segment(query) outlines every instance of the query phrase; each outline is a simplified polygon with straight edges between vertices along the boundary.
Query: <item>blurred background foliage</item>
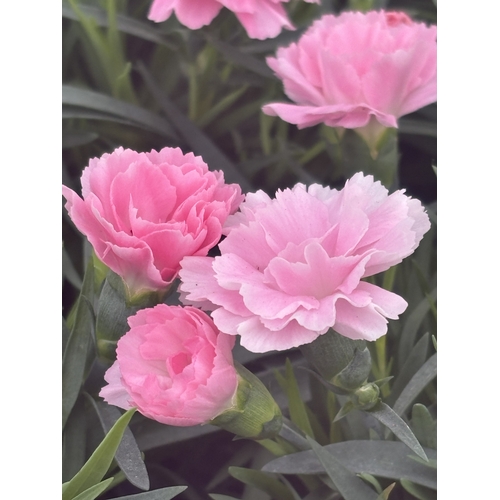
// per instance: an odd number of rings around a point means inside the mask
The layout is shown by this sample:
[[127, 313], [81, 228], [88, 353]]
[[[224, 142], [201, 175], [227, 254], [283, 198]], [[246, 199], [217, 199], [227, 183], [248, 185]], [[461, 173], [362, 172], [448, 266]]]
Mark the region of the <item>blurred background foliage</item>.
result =
[[[139, 151], [175, 147], [201, 155], [211, 169], [224, 171], [227, 182], [238, 182], [245, 192], [261, 189], [270, 194], [299, 182], [342, 187], [347, 175], [327, 127], [319, 126], [302, 129], [260, 112], [263, 103], [287, 100], [282, 85], [265, 63], [265, 58], [297, 38], [320, 15], [351, 9], [381, 8], [403, 10], [415, 19], [436, 24], [436, 3], [431, 0], [322, 0], [321, 5], [292, 0], [285, 6], [297, 30], [284, 32], [274, 40], [250, 40], [232, 12], [224, 8], [210, 25], [194, 32], [179, 24], [175, 16], [158, 25], [146, 19], [151, 0], [64, 0], [62, 4], [63, 40], [62, 55], [63, 183], [79, 193], [81, 172], [91, 159], [121, 146]], [[433, 367], [436, 349], [436, 171], [436, 107], [435, 103], [400, 119], [398, 185], [425, 204], [433, 225], [414, 255], [392, 270], [373, 278], [376, 283], [401, 294], [410, 305], [399, 321], [390, 322], [388, 335], [369, 345], [373, 359], [372, 380], [393, 377], [381, 390], [385, 402], [399, 411], [426, 450], [436, 450], [436, 388]], [[139, 449], [147, 469], [151, 490], [181, 485], [189, 487], [177, 495], [180, 500], [269, 499], [340, 499], [323, 474], [286, 473], [286, 466], [271, 463], [276, 457], [276, 444], [237, 440], [230, 434], [211, 426], [176, 428], [161, 425], [135, 414], [131, 422], [131, 442]], [[338, 444], [354, 446], [346, 455], [366, 457], [369, 451], [354, 449], [362, 439], [401, 444], [365, 413], [353, 412], [332, 425], [340, 401], [300, 367], [306, 363], [298, 350], [257, 355], [237, 346], [234, 356], [264, 381], [286, 414], [297, 428], [323, 445]], [[97, 396], [107, 366], [97, 358], [92, 340], [85, 349], [86, 362], [84, 376], [63, 433], [63, 481], [68, 481], [84, 464], [118, 415], [109, 415]], [[63, 340], [69, 339], [68, 315], [79, 294], [90, 249], [63, 209]], [[378, 491], [392, 488], [389, 499], [436, 499], [434, 465], [414, 464], [420, 472], [405, 476], [394, 464], [361, 476]], [[122, 472], [99, 498], [106, 499], [143, 492], [144, 484]], [[408, 465], [407, 453], [399, 451], [402, 464]], [[285, 373], [285, 360], [289, 358], [292, 371]], [[382, 450], [375, 450], [380, 463]], [[427, 365], [427, 380], [421, 369]], [[360, 464], [348, 465], [353, 472]], [[267, 465], [269, 472], [260, 471]]]

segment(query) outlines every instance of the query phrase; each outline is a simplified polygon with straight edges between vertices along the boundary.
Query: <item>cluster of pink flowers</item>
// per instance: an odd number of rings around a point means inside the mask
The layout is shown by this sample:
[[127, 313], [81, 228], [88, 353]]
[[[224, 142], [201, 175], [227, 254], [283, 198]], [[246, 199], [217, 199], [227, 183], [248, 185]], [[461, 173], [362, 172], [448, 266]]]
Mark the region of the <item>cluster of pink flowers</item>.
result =
[[[261, 190], [244, 196], [239, 186], [225, 183], [222, 172], [209, 170], [203, 159], [174, 147], [145, 153], [121, 148], [92, 160], [82, 175], [82, 197], [63, 185], [67, 211], [79, 230], [89, 239], [99, 259], [122, 278], [131, 297], [164, 290], [179, 276], [182, 306], [161, 305], [141, 310], [127, 320], [131, 329], [118, 342], [115, 362], [104, 376], [108, 385], [100, 392], [105, 401], [123, 408], [137, 407], [145, 416], [171, 425], [193, 425], [210, 421], [234, 405], [238, 382], [231, 351], [237, 334], [246, 348], [255, 352], [284, 350], [310, 343], [331, 329], [350, 339], [374, 340], [387, 332], [388, 319], [395, 319], [408, 307], [404, 299], [364, 280], [397, 264], [414, 251], [431, 224], [421, 203], [399, 191], [391, 193], [371, 176], [356, 174], [339, 190], [314, 184], [308, 187], [302, 184], [277, 192], [273, 199]], [[298, 42], [278, 50], [277, 57], [267, 61], [284, 83], [286, 94], [298, 104], [271, 103], [263, 109], [303, 128], [317, 123], [350, 128], [371, 126], [374, 120], [382, 127], [397, 127], [397, 118], [436, 100], [436, 28], [413, 22], [403, 13], [371, 12], [364, 14], [350, 12], [317, 20]], [[175, 12], [180, 21], [193, 29], [209, 23], [224, 5], [236, 14], [252, 38], [275, 36], [283, 26], [291, 28], [279, 0], [154, 0], [149, 17], [160, 22]], [[219, 244], [220, 256], [209, 257], [207, 252]]]
[[[223, 7], [233, 12], [243, 26], [250, 38], [259, 39], [274, 38], [281, 32], [282, 28], [295, 29], [282, 5], [290, 0], [154, 0], [149, 11], [148, 19], [158, 22], [166, 21], [174, 11], [180, 23], [191, 29], [198, 29], [211, 23]], [[310, 3], [319, 3], [320, 0], [304, 0]]]

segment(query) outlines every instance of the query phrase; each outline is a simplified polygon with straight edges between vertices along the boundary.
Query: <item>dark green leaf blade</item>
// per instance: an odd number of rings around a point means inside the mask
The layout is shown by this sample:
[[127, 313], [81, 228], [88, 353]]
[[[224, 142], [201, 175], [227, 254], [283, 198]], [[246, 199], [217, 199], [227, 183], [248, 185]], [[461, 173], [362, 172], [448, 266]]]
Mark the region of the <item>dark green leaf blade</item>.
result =
[[233, 466], [228, 469], [230, 475], [235, 478], [248, 485], [253, 486], [269, 494], [273, 498], [277, 500], [294, 500], [293, 496], [287, 488], [287, 487], [271, 476], [261, 471], [239, 467], [235, 467]]
[[[165, 40], [161, 32], [154, 27], [150, 23], [129, 17], [119, 12], [116, 16], [117, 27], [121, 31], [158, 44], [171, 48], [175, 48], [175, 46]], [[96, 25], [102, 27], [109, 27], [108, 16], [106, 11], [96, 6], [80, 4], [79, 8], [84, 15], [92, 18], [96, 21]], [[68, 5], [62, 4], [62, 16], [74, 20], [79, 20], [77, 14]]]
[[[328, 445], [323, 447], [354, 474], [363, 473], [368, 473], [374, 476], [395, 480], [406, 478], [417, 484], [436, 489], [437, 485], [436, 473], [434, 469], [412, 459], [405, 444], [396, 441], [366, 440], [349, 440]], [[277, 458], [266, 464], [261, 470], [268, 472], [284, 474], [320, 474], [323, 470], [322, 465], [311, 450], [307, 450]], [[437, 455], [435, 450], [424, 449], [430, 460], [435, 460]]]
[[437, 375], [437, 352], [431, 356], [412, 378], [401, 393], [394, 405], [394, 410], [398, 415], [402, 415], [412, 402], [418, 395]]
[[108, 470], [126, 428], [136, 409], [132, 408], [122, 415], [85, 464], [80, 470], [66, 485], [63, 492], [62, 500], [72, 500], [76, 495], [100, 482]]
[[62, 424], [63, 428], [76, 401], [82, 385], [85, 371], [86, 358], [93, 341], [92, 334], [94, 326], [93, 312], [91, 306], [93, 299], [94, 273], [92, 261], [90, 260], [85, 273], [81, 292], [79, 296], [71, 332], [66, 344], [62, 364]]
[[[128, 481], [137, 487], [143, 490], [148, 490], [150, 486], [149, 477], [143, 460], [141, 454], [131, 430], [127, 427], [124, 432], [122, 439], [115, 454], [115, 458], [118, 465], [125, 475]], [[116, 421], [120, 418], [121, 414], [118, 408], [101, 401], [95, 401], [91, 398], [89, 398], [93, 404], [105, 433], [109, 432]]]
[[417, 455], [427, 461], [428, 459], [422, 447], [407, 424], [402, 419], [395, 411], [386, 404], [381, 401], [374, 409], [369, 411], [368, 413], [373, 416], [388, 428]]
[[111, 477], [89, 488], [76, 496], [73, 500], [93, 500], [103, 492], [104, 492], [109, 485], [110, 485], [114, 478]]
[[313, 451], [337, 489], [341, 493], [345, 500], [376, 500], [377, 494], [358, 477], [350, 471], [330, 453], [323, 447], [310, 438], [306, 437]]
[[120, 118], [130, 121], [144, 129], [153, 131], [171, 139], [178, 140], [177, 135], [168, 121], [145, 109], [102, 93], [68, 85], [62, 85], [62, 101], [63, 105], [77, 106], [91, 110], [109, 113]]

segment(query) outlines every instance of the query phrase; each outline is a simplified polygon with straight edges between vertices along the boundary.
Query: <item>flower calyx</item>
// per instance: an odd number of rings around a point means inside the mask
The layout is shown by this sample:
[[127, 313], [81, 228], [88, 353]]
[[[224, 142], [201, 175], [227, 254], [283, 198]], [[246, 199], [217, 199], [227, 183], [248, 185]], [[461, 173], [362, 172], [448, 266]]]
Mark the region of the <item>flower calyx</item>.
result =
[[238, 374], [238, 386], [235, 396], [233, 406], [212, 419], [209, 423], [217, 426], [235, 434], [239, 437], [259, 440], [278, 436], [282, 426], [282, 415], [279, 407], [260, 379], [240, 364], [235, 361], [235, 367]]

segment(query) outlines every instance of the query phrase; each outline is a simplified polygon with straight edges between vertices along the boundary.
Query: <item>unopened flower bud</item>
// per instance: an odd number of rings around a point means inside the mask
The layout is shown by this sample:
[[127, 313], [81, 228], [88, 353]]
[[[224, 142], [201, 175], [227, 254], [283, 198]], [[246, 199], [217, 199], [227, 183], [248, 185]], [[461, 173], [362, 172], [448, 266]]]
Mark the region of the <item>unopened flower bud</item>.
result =
[[352, 401], [355, 408], [361, 410], [368, 410], [372, 408], [379, 402], [380, 390], [378, 386], [374, 383], [366, 384], [359, 388], [350, 395]]

